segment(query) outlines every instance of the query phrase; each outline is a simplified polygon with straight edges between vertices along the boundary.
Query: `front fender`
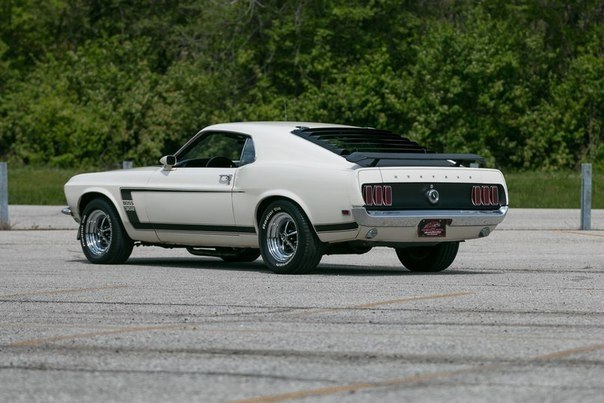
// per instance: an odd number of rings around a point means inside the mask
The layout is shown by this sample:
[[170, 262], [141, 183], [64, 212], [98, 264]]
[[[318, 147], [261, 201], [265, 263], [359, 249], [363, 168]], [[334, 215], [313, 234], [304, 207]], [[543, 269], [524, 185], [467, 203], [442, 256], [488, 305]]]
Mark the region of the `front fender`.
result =
[[81, 217], [82, 212], [87, 204], [92, 200], [97, 197], [103, 197], [109, 200], [113, 205], [118, 213], [122, 222], [127, 222], [128, 220], [124, 210], [122, 206], [121, 198], [119, 198], [111, 192], [104, 188], [100, 187], [89, 187], [82, 191], [78, 199], [75, 211], [72, 209], [74, 217], [79, 221]]

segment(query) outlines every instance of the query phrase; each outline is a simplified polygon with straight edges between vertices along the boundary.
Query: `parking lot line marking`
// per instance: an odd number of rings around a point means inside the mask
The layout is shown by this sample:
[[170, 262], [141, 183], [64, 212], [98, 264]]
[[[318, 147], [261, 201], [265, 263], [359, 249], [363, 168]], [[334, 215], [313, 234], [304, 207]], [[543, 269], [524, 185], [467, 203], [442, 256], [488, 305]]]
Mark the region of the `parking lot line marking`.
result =
[[[406, 384], [416, 384], [442, 378], [448, 378], [466, 374], [475, 373], [496, 369], [500, 369], [513, 366], [515, 364], [505, 363], [499, 364], [489, 364], [474, 366], [457, 370], [445, 371], [440, 371], [368, 383], [356, 383], [345, 385], [331, 386], [285, 393], [272, 395], [261, 396], [248, 399], [243, 399], [232, 401], [230, 403], [261, 403], [276, 402], [313, 397], [326, 396], [344, 392], [354, 392], [369, 389], [392, 386], [398, 386]], [[565, 350], [533, 357], [527, 360], [527, 364], [543, 361], [549, 361], [583, 353], [593, 352], [599, 350], [604, 350], [604, 343]]]
[[562, 231], [565, 233], [571, 234], [588, 236], [595, 237], [604, 237], [604, 233], [595, 233], [587, 231]]
[[325, 308], [311, 308], [300, 312], [296, 311], [291, 313], [292, 315], [303, 316], [321, 313], [352, 309], [367, 309], [386, 305], [399, 304], [410, 302], [425, 300], [461, 297], [475, 294], [472, 292], [455, 292], [457, 293], [440, 294], [421, 296], [414, 296], [376, 302], [343, 307]]
[[14, 298], [31, 296], [42, 295], [54, 295], [70, 293], [74, 293], [92, 291], [99, 291], [111, 289], [127, 288], [127, 285], [112, 285], [108, 286], [85, 288], [81, 288], [63, 289], [47, 291], [37, 291], [4, 295], [0, 295], [0, 299], [9, 298]]
[[146, 326], [138, 327], [129, 327], [125, 328], [93, 332], [74, 334], [70, 335], [58, 336], [44, 338], [25, 340], [13, 343], [7, 345], [7, 347], [34, 347], [54, 342], [74, 339], [87, 338], [116, 334], [133, 333], [149, 331], [166, 330], [181, 328], [187, 325], [179, 324], [171, 324], [169, 325]]
[[[478, 371], [475, 367], [449, 371], [441, 371], [425, 374], [421, 374], [400, 378], [368, 383], [355, 383], [347, 385], [333, 386], [299, 391], [280, 394], [263, 396], [247, 399], [235, 400], [230, 403], [263, 403], [276, 402], [313, 397], [326, 396], [346, 392], [357, 392], [361, 390], [400, 385], [410, 383], [419, 383], [441, 378], [455, 376]], [[482, 365], [480, 370], [489, 369], [496, 365]]]
[[472, 292], [455, 292], [457, 293], [439, 294], [423, 296], [415, 296], [383, 301], [379, 302], [364, 304], [354, 306], [354, 308], [371, 308], [384, 305], [397, 304], [422, 300], [438, 299], [447, 298], [451, 298], [471, 295], [475, 293]]
[[572, 355], [588, 353], [594, 352], [600, 350], [604, 350], [604, 343], [598, 344], [570, 349], [552, 353], [546, 354], [540, 356], [534, 357], [534, 361], [548, 361], [567, 357]]

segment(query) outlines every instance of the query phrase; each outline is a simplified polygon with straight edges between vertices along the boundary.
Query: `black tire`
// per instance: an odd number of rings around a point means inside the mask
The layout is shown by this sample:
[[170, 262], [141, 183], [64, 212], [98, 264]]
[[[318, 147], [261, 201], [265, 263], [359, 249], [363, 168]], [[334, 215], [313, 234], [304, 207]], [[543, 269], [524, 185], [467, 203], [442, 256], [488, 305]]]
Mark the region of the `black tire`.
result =
[[416, 272], [437, 272], [442, 271], [449, 267], [453, 262], [457, 254], [459, 246], [459, 242], [445, 242], [432, 246], [428, 246], [401, 248], [396, 248], [397, 255], [400, 261], [408, 270]]
[[113, 205], [108, 201], [104, 199], [94, 199], [84, 209], [80, 226], [80, 241], [82, 249], [86, 257], [91, 263], [100, 264], [117, 264], [124, 263], [129, 257], [132, 251], [134, 243], [127, 234], [123, 226], [119, 216]]
[[234, 250], [235, 255], [223, 256], [221, 257], [222, 261], [235, 263], [238, 262], [252, 262], [256, 260], [260, 255], [260, 250], [252, 248], [238, 248]]
[[270, 204], [261, 215], [259, 240], [262, 257], [266, 265], [274, 272], [280, 274], [298, 274], [307, 272], [315, 268], [321, 260], [324, 248], [302, 210], [292, 202], [285, 200], [279, 200]]

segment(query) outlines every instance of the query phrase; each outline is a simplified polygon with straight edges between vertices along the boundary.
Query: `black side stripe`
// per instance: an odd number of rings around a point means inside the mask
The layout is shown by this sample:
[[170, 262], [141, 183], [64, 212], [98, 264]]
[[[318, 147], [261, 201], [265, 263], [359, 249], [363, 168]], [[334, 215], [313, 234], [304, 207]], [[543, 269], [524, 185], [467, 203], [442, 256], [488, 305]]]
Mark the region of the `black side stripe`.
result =
[[148, 223], [142, 223], [140, 221], [133, 203], [132, 194], [133, 191], [140, 191], [137, 189], [121, 189], [121, 194], [124, 207], [128, 219], [133, 227], [138, 230], [165, 230], [182, 231], [205, 232], [219, 232], [236, 233], [255, 234], [256, 232], [255, 227], [233, 226], [203, 225], [189, 224]]
[[316, 225], [315, 228], [317, 232], [324, 232], [345, 231], [354, 230], [358, 228], [358, 224], [354, 222], [350, 222], [352, 223], [336, 224], [330, 224]]
[[127, 192], [133, 192], [166, 193], [243, 193], [243, 191], [221, 190], [208, 190], [186, 189], [177, 189], [155, 188], [129, 188], [125, 189], [121, 189], [122, 192], [126, 191]]
[[160, 230], [186, 231], [209, 232], [218, 232], [241, 233], [246, 233], [255, 234], [256, 232], [254, 227], [232, 226], [204, 225], [182, 224], [171, 224], [157, 223], [153, 223], [149, 225], [151, 225], [153, 229]]
[[146, 230], [150, 230], [154, 229], [152, 225], [147, 223], [141, 223], [136, 212], [132, 197], [132, 190], [128, 189], [120, 189], [124, 208], [126, 212], [127, 217], [131, 224], [135, 229]]

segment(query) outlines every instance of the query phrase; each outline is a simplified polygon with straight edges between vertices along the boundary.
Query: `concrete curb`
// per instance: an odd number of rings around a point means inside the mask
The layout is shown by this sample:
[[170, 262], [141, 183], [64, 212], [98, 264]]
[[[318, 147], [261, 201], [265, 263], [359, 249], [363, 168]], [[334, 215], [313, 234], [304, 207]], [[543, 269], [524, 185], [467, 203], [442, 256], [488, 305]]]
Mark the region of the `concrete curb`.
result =
[[[511, 208], [506, 218], [497, 230], [580, 230], [580, 209], [517, 209]], [[61, 213], [61, 210], [64, 206], [9, 205], [9, 219], [13, 230], [66, 230], [77, 229], [78, 225], [72, 218]], [[604, 210], [592, 210], [592, 230], [604, 230]]]
[[[581, 209], [529, 209], [511, 208], [506, 218], [502, 224], [496, 230], [580, 230]], [[604, 230], [604, 210], [592, 210], [592, 230]]]
[[12, 230], [65, 230], [72, 229], [77, 230], [78, 225], [72, 217], [62, 214], [60, 210], [66, 206], [14, 205], [9, 205], [9, 219]]

